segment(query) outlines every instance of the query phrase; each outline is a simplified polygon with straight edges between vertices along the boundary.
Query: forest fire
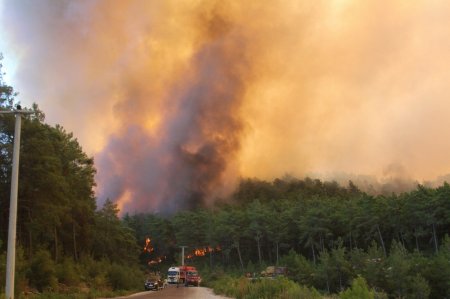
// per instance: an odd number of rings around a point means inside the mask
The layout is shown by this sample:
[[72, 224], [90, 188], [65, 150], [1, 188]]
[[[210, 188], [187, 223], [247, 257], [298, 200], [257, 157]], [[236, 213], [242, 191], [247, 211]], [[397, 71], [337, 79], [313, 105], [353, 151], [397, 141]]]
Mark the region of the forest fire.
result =
[[207, 250], [205, 249], [197, 249], [194, 251], [194, 255], [197, 256], [205, 256], [207, 252]]
[[166, 259], [166, 256], [163, 256], [159, 257], [155, 259], [149, 261], [148, 264], [149, 266], [161, 263], [162, 262]]
[[146, 252], [150, 253], [154, 251], [154, 249], [152, 245], [151, 244], [151, 240], [150, 238], [146, 238], [144, 247], [143, 251]]
[[193, 257], [197, 257], [204, 256], [208, 253], [211, 253], [221, 251], [221, 247], [220, 246], [216, 246], [215, 248], [208, 246], [209, 247], [205, 247], [194, 249], [192, 253], [187, 255], [186, 258], [188, 259], [192, 259]]
[[[143, 251], [144, 253], [148, 253], [149, 254], [154, 252], [154, 248], [151, 243], [151, 240], [148, 236], [145, 241], [145, 243]], [[160, 263], [166, 259], [166, 256], [161, 256], [159, 257], [158, 257], [147, 262], [149, 263], [146, 263], [150, 266], [151, 265], [159, 264]]]

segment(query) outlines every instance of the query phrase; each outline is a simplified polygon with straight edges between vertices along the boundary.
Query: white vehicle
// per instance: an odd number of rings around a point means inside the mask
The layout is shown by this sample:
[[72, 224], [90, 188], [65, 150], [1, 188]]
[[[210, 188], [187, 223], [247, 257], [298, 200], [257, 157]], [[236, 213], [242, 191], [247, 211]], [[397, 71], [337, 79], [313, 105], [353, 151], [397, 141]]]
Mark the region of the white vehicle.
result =
[[167, 282], [170, 284], [176, 284], [179, 282], [180, 276], [180, 268], [178, 267], [170, 267], [168, 270], [167, 278]]

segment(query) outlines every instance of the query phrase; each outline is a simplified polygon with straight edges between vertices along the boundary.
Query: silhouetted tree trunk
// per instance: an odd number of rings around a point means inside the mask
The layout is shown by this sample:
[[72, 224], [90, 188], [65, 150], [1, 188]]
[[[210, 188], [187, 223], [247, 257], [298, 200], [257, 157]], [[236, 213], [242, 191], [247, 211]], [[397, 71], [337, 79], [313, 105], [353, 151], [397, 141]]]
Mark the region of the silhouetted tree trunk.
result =
[[237, 250], [239, 259], [241, 268], [241, 271], [244, 272], [244, 268], [240, 249], [240, 245], [238, 242], [236, 248]]
[[353, 248], [352, 243], [352, 231], [350, 231], [349, 239], [350, 247], [350, 252]]
[[273, 248], [271, 247], [269, 242], [266, 242], [268, 255], [268, 260], [269, 258], [270, 263], [273, 263]]
[[419, 246], [418, 238], [417, 234], [417, 230], [415, 230], [414, 234], [415, 238], [416, 248], [418, 252], [420, 251]]
[[213, 261], [212, 250], [209, 252], [210, 260], [210, 269], [212, 269], [213, 265]]
[[315, 254], [314, 245], [315, 244], [311, 243], [311, 246], [313, 258], [314, 265], [316, 265], [316, 258]]
[[260, 239], [258, 236], [256, 239], [257, 242], [258, 252], [259, 263], [261, 266], [262, 262], [261, 252], [260, 243]]
[[279, 243], [277, 240], [276, 245], [276, 264], [278, 267], [279, 261]]
[[384, 256], [386, 257], [387, 255], [385, 246], [382, 236], [378, 223], [377, 225], [377, 229], [379, 236], [380, 240], [383, 250]]
[[54, 254], [55, 262], [57, 262], [58, 258], [58, 245], [57, 230], [55, 226], [54, 228], [54, 242], [55, 250]]
[[[28, 230], [29, 245], [28, 249], [29, 257], [32, 257], [33, 252], [32, 245], [33, 243], [31, 226]], [[27, 208], [27, 212], [29, 220], [29, 223], [32, 223], [31, 209]]]
[[32, 255], [32, 234], [31, 230], [28, 231], [29, 242], [29, 246], [28, 248], [30, 258]]
[[75, 228], [75, 224], [74, 222], [72, 227], [73, 231], [73, 236], [74, 256], [75, 261], [78, 261], [78, 255], [77, 251], [76, 236]]
[[436, 233], [435, 225], [433, 222], [432, 226], [433, 238], [434, 239], [435, 251], [436, 255], [438, 252], [438, 243]]

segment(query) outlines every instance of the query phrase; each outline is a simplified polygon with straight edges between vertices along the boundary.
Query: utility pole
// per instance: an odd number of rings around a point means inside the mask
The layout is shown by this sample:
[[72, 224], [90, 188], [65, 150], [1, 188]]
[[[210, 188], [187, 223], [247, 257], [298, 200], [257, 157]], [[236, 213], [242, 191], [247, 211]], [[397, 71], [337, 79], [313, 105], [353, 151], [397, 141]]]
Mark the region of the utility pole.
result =
[[14, 135], [13, 156], [12, 169], [11, 184], [10, 203], [9, 226], [8, 234], [7, 257], [6, 285], [5, 290], [6, 299], [14, 299], [14, 287], [15, 265], [16, 234], [17, 214], [17, 204], [18, 182], [20, 147], [21, 119], [22, 115], [35, 113], [31, 111], [23, 111], [20, 105], [17, 105], [17, 107], [11, 111], [0, 111], [0, 114], [15, 114], [15, 130]]
[[184, 261], [185, 253], [184, 255], [185, 249], [186, 248], [189, 246], [180, 246], [182, 249], [182, 257], [181, 255], [182, 259], [181, 261], [182, 265], [183, 267], [184, 265]]
[[186, 283], [187, 274], [184, 268], [185, 247], [186, 248], [189, 246], [178, 246], [182, 249], [181, 256], [181, 262], [180, 273], [180, 277], [177, 282], [177, 289], [179, 284], [179, 283], [181, 279], [181, 273], [183, 272], [182, 269], [184, 270], [184, 274], [183, 283]]

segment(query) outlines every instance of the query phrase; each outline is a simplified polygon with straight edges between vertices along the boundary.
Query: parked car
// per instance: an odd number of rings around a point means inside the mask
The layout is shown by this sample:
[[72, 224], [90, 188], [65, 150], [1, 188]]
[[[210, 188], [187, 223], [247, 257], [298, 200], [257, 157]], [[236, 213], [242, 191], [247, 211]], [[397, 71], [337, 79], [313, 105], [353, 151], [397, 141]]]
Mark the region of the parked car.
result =
[[157, 291], [162, 289], [165, 288], [166, 284], [167, 284], [165, 280], [162, 280], [160, 276], [156, 274], [152, 275], [149, 275], [149, 276], [145, 282], [144, 285], [145, 290], [153, 290]]

